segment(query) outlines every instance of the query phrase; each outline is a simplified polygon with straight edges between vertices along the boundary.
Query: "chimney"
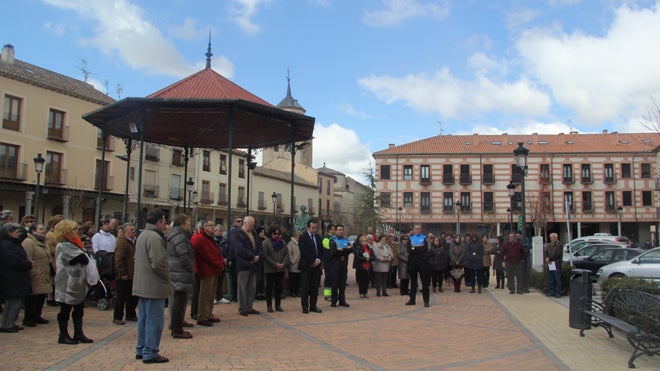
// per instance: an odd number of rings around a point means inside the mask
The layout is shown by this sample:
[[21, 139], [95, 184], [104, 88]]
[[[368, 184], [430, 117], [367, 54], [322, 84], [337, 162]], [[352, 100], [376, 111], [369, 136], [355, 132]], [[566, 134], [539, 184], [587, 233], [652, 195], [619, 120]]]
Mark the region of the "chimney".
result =
[[390, 143], [388, 146], [388, 148], [394, 148], [395, 146], [395, 144]]
[[2, 51], [1, 60], [6, 63], [13, 64], [14, 62], [14, 49], [13, 45], [9, 44], [5, 44], [2, 49]]
[[608, 134], [608, 130], [607, 129], [603, 129], [602, 132], [602, 134]]

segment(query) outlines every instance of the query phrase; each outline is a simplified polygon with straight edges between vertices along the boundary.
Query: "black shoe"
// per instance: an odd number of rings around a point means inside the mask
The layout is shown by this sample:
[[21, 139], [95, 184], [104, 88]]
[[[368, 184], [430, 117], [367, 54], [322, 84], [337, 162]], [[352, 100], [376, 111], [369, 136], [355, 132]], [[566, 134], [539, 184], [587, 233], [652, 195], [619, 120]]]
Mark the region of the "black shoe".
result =
[[239, 314], [242, 316], [248, 316], [248, 312], [246, 311], [241, 311]]
[[83, 334], [79, 334], [81, 335], [74, 335], [73, 339], [81, 343], [93, 343], [94, 341], [92, 339], [88, 338]]
[[0, 332], [3, 333], [16, 333], [19, 331], [13, 328], [0, 328]]
[[143, 359], [143, 363], [147, 364], [154, 363], [164, 363], [169, 362], [169, 359], [165, 357], [159, 356], [156, 357], [151, 359]]
[[331, 306], [332, 307], [334, 308], [338, 306], [337, 305], [336, 303], [332, 303]]
[[430, 305], [429, 303], [425, 303], [424, 306], [425, 307], [427, 308], [431, 306]]
[[344, 302], [345, 303], [339, 303], [339, 306], [348, 308], [349, 307], [351, 306], [349, 304]]
[[197, 323], [198, 326], [202, 326], [209, 327], [213, 326], [213, 322], [207, 320], [207, 321], [202, 320], [198, 320]]
[[318, 308], [310, 308], [310, 312], [318, 313], [322, 313], [322, 310]]
[[515, 294], [515, 291], [509, 291], [509, 294]]
[[274, 313], [274, 311], [272, 307], [270, 306], [268, 307], [267, 308], [267, 312], [270, 313]]
[[209, 321], [213, 323], [220, 323], [221, 321], [221, 319], [215, 317], [211, 317], [210, 319], [209, 317]]
[[276, 306], [275, 309], [275, 311], [279, 312], [283, 312], [283, 308], [282, 310], [281, 306]]
[[309, 313], [309, 310], [305, 308], [303, 310], [302, 308], [302, 313], [307, 314]]
[[29, 322], [24, 321], [22, 322], [23, 326], [30, 327], [36, 327], [36, 322], [27, 321]]
[[139, 319], [136, 317], [125, 317], [127, 318], [124, 320], [128, 321], [135, 322]]
[[390, 295], [387, 293], [386, 293], [381, 294], [385, 297], [389, 297]]
[[143, 356], [141, 355], [136, 354], [135, 357], [136, 360], [142, 360], [143, 358]]
[[73, 339], [67, 335], [68, 336], [61, 336], [61, 334], [58, 338], [58, 342], [59, 344], [63, 344], [74, 345], [79, 343], [79, 341], [74, 339]]
[[47, 320], [41, 317], [39, 317], [38, 319], [37, 317], [36, 323], [39, 324], [48, 324], [49, 322], [49, 320]]
[[410, 305], [408, 306], [415, 305], [416, 305], [415, 301], [409, 300], [409, 301], [404, 304], [406, 305]]
[[246, 312], [248, 312], [248, 314], [260, 314], [260, 312], [254, 309], [250, 309]]
[[16, 325], [15, 326], [14, 324], [13, 329], [20, 331], [20, 330], [24, 330], [24, 327]]

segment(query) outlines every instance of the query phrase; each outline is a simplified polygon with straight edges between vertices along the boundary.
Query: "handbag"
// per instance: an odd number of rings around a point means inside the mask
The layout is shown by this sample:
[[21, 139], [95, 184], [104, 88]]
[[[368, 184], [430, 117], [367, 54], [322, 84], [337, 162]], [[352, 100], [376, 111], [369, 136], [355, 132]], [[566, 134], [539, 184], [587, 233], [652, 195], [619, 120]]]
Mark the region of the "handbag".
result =
[[92, 286], [96, 285], [99, 281], [99, 274], [96, 263], [95, 259], [93, 257], [89, 257], [89, 261], [86, 268], [87, 274], [86, 278], [87, 282], [88, 285]]

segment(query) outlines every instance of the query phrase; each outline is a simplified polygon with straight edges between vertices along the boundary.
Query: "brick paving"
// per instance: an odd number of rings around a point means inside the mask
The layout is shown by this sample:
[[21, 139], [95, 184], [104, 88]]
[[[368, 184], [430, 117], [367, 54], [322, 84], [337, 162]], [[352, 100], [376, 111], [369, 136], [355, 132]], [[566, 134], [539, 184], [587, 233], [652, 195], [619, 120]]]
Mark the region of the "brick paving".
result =
[[[161, 344], [161, 354], [172, 359], [168, 364], [146, 365], [134, 359], [136, 336], [135, 323], [119, 326], [112, 324], [112, 312], [98, 310], [90, 304], [85, 311], [85, 331], [96, 343], [70, 346], [57, 344], [56, 308], [46, 307], [44, 316], [51, 320], [50, 324], [26, 329], [16, 334], [0, 334], [1, 370], [63, 369], [70, 370], [108, 369], [121, 370], [146, 369], [171, 370], [210, 369], [287, 370], [295, 369], [314, 370], [328, 369], [347, 370], [369, 369], [384, 370], [509, 370], [515, 368], [541, 370], [611, 370], [625, 369], [631, 349], [622, 335], [610, 340], [602, 329], [592, 329], [582, 338], [568, 326], [568, 310], [565, 299], [549, 299], [539, 293], [523, 295], [509, 295], [507, 290], [488, 289], [482, 294], [445, 292], [431, 294], [431, 307], [405, 306], [406, 297], [399, 296], [398, 289], [390, 291], [391, 297], [376, 297], [373, 288], [368, 299], [359, 299], [354, 282], [348, 289], [350, 308], [331, 308], [327, 302], [319, 303], [323, 313], [302, 314], [298, 298], [288, 298], [282, 301], [283, 313], [265, 313], [265, 302], [257, 301], [255, 307], [263, 314], [240, 317], [235, 304], [215, 305], [214, 312], [223, 322], [212, 327], [195, 327], [190, 330], [195, 338], [188, 340], [173, 339], [165, 329]], [[658, 369], [659, 359], [642, 356], [635, 362], [639, 370]]]

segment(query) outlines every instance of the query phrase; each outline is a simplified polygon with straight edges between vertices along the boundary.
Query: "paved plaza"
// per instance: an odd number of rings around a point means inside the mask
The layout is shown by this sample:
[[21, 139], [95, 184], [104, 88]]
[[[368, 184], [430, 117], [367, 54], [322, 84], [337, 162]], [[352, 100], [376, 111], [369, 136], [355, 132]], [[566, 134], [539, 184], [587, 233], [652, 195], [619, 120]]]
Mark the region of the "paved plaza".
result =
[[[418, 295], [418, 306], [405, 306], [406, 297], [399, 296], [398, 289], [390, 291], [391, 297], [376, 297], [372, 288], [368, 299], [358, 299], [356, 284], [352, 283], [348, 289], [350, 308], [331, 308], [328, 302], [319, 303], [323, 313], [301, 314], [299, 298], [286, 298], [282, 303], [284, 313], [265, 313], [265, 301], [257, 301], [254, 306], [263, 314], [240, 317], [236, 304], [216, 305], [213, 312], [223, 321], [212, 327], [195, 326], [190, 330], [195, 338], [188, 340], [173, 339], [165, 329], [161, 344], [161, 354], [172, 359], [168, 364], [147, 365], [135, 360], [136, 324], [132, 321], [123, 326], [112, 325], [112, 311], [100, 311], [90, 305], [85, 312], [85, 331], [96, 343], [70, 346], [57, 344], [56, 308], [46, 307], [44, 315], [52, 323], [24, 330], [16, 334], [0, 334], [1, 370], [93, 370], [111, 370], [153, 369], [164, 370], [212, 369], [281, 370], [361, 369], [394, 370], [625, 370], [632, 349], [620, 333], [610, 340], [604, 330], [598, 328], [587, 331], [585, 338], [579, 338], [578, 330], [568, 327], [568, 300], [549, 298], [538, 292], [522, 295], [509, 295], [508, 290], [486, 289], [483, 294], [455, 293], [451, 290], [431, 294], [431, 308], [424, 308]], [[635, 362], [638, 370], [656, 370], [660, 368], [660, 359], [642, 356]]]

